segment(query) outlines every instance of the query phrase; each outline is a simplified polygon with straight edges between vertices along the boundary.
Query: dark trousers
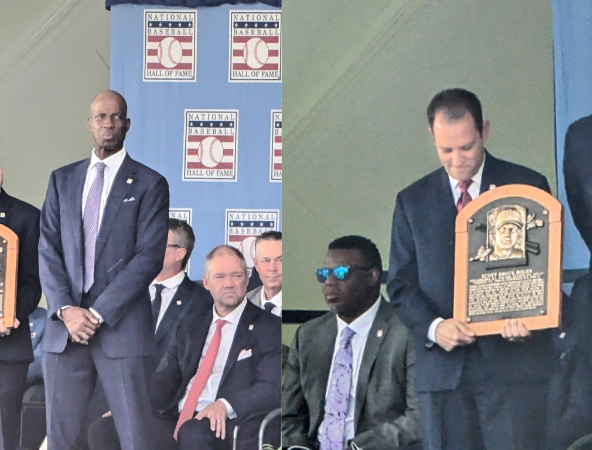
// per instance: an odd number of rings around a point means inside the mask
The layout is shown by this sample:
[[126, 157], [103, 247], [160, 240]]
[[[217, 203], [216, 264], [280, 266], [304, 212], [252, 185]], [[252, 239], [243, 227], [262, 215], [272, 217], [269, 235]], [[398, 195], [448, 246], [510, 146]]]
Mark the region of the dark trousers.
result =
[[18, 428], [21, 415], [21, 408], [23, 396], [25, 390], [27, 370], [29, 362], [24, 362], [0, 361], [0, 449], [5, 450], [16, 450], [18, 441]]
[[499, 386], [485, 382], [472, 385], [461, 384], [455, 391], [423, 392], [418, 394], [423, 430], [423, 447], [427, 450], [531, 450], [543, 448], [545, 423], [545, 403], [546, 383], [519, 383]]
[[150, 425], [151, 411], [148, 395], [149, 357], [110, 358], [106, 356], [99, 341], [100, 335], [90, 339], [89, 346], [69, 342], [62, 353], [44, 353], [43, 366], [45, 380], [47, 425], [49, 450], [74, 450], [78, 448], [77, 440], [83, 427], [88, 404], [95, 387], [97, 375], [102, 384], [115, 421], [118, 436], [123, 450], [156, 450]]
[[[206, 418], [199, 420], [192, 419], [184, 423], [179, 430], [178, 435], [179, 450], [231, 450], [233, 441], [232, 437], [236, 420], [226, 420], [226, 435], [224, 440], [216, 437], [215, 432], [211, 431], [210, 426], [210, 420]], [[249, 446], [242, 444], [239, 448], [246, 450], [253, 450], [257, 448], [256, 432], [253, 444]]]
[[[89, 450], [120, 450], [121, 448], [113, 417], [106, 417], [95, 421], [91, 424], [88, 433], [88, 444]], [[173, 437], [176, 421], [172, 420], [171, 421], [153, 418], [151, 422], [152, 433], [154, 441], [154, 448], [160, 450], [178, 450], [177, 443]]]

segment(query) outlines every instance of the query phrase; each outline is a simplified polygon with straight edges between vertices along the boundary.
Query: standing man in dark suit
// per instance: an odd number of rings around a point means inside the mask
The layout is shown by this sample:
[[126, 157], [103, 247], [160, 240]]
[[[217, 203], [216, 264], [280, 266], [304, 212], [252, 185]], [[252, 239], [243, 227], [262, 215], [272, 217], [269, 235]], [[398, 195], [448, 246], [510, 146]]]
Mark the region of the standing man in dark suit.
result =
[[296, 333], [285, 368], [285, 383], [283, 389], [282, 434], [284, 447], [298, 446], [312, 450], [334, 450], [353, 449], [378, 450], [404, 448], [419, 441], [419, 412], [414, 385], [415, 356], [413, 338], [396, 316], [393, 309], [380, 294], [380, 280], [382, 272], [382, 262], [377, 247], [369, 240], [359, 236], [346, 236], [333, 241], [329, 246], [324, 268], [317, 270], [317, 277], [323, 285], [323, 294], [331, 312], [302, 325]]
[[[191, 227], [188, 223], [177, 219], [169, 218], [169, 227], [167, 245], [162, 269], [150, 286], [150, 293], [152, 301], [152, 314], [155, 327], [155, 335], [156, 347], [151, 359], [151, 368], [156, 369], [166, 350], [173, 340], [180, 322], [185, 316], [193, 312], [204, 311], [212, 307], [213, 300], [210, 294], [203, 286], [190, 280], [185, 271], [189, 259], [195, 244], [195, 236]], [[121, 448], [111, 412], [109, 411], [91, 424], [88, 434], [88, 442], [90, 450], [116, 450]], [[101, 413], [109, 408], [104, 407]]]
[[0, 448], [7, 450], [15, 450], [17, 445], [17, 432], [23, 395], [25, 390], [28, 366], [34, 360], [28, 317], [35, 309], [41, 297], [41, 288], [38, 271], [39, 210], [31, 205], [8, 195], [2, 187], [3, 180], [1, 167], [0, 170], [0, 224], [9, 228], [18, 236], [19, 240], [16, 299], [16, 319], [14, 328], [5, 327], [3, 319], [0, 319]]
[[498, 186], [510, 184], [527, 184], [549, 192], [549, 186], [544, 176], [527, 168], [497, 159], [483, 149], [489, 133], [489, 122], [483, 120], [480, 102], [473, 93], [461, 89], [451, 89], [440, 92], [432, 100], [427, 111], [429, 127], [442, 167], [398, 193], [393, 221], [390, 262], [387, 290], [401, 320], [410, 330], [419, 344], [416, 382], [424, 432], [424, 446], [428, 449], [501, 449], [528, 449], [543, 448], [540, 440], [544, 426], [545, 404], [544, 397], [550, 360], [549, 334], [544, 332], [531, 333], [519, 319], [507, 320], [498, 335], [477, 338], [468, 325], [453, 318], [453, 293], [455, 250], [455, 222], [457, 211], [481, 193]]
[[263, 285], [252, 290], [247, 293], [247, 299], [257, 306], [281, 317], [282, 313], [282, 233], [277, 231], [268, 231], [257, 237], [255, 244], [255, 267], [261, 278]]
[[[281, 320], [247, 301], [245, 297], [248, 280], [246, 263], [242, 254], [233, 247], [224, 245], [215, 248], [206, 256], [204, 285], [213, 296], [215, 306], [206, 313], [194, 313], [185, 317], [179, 326], [175, 341], [168, 349], [153, 377], [150, 392], [153, 406], [168, 417], [168, 435], [177, 439], [180, 450], [226, 450], [232, 448], [232, 431], [235, 425], [254, 412], [270, 411], [281, 406]], [[256, 447], [257, 430], [251, 430], [238, 448], [250, 450]], [[166, 449], [174, 449], [173, 439]]]
[[77, 449], [76, 440], [83, 425], [85, 410], [98, 376], [105, 391], [123, 450], [144, 450], [153, 448], [148, 420], [150, 413], [148, 390], [150, 359], [154, 347], [149, 284], [161, 270], [166, 247], [169, 198], [167, 182], [161, 175], [130, 158], [123, 145], [130, 124], [125, 99], [114, 91], [104, 91], [93, 100], [88, 126], [93, 135], [94, 147], [91, 158], [60, 168], [52, 173], [41, 217], [41, 234], [39, 246], [41, 282], [48, 301], [48, 321], [43, 343], [44, 355], [43, 367], [46, 384], [47, 417], [49, 450]]

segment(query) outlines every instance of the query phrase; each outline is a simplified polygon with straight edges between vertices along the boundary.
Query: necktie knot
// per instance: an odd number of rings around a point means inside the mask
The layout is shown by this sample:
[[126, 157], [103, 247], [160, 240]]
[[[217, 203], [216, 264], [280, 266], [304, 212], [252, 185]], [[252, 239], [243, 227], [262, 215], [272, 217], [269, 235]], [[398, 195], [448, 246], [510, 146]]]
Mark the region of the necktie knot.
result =
[[156, 292], [156, 296], [161, 295], [162, 292], [165, 287], [163, 284], [158, 284], [154, 285]]
[[216, 323], [216, 331], [219, 332], [223, 326], [227, 323], [227, 321], [223, 319], [219, 319]]
[[264, 305], [264, 309], [269, 312], [271, 312], [275, 307], [275, 305], [271, 302], [266, 302]]
[[350, 343], [355, 333], [351, 328], [347, 327], [345, 327], [342, 332], [341, 335], [341, 346], [344, 347]]
[[95, 166], [95, 167], [97, 171], [97, 175], [101, 175], [101, 177], [104, 173], [105, 168], [107, 167], [105, 163], [101, 162], [98, 162]]
[[468, 180], [463, 180], [459, 182], [460, 189], [461, 193], [468, 193], [468, 190], [473, 181], [474, 180], [470, 179]]

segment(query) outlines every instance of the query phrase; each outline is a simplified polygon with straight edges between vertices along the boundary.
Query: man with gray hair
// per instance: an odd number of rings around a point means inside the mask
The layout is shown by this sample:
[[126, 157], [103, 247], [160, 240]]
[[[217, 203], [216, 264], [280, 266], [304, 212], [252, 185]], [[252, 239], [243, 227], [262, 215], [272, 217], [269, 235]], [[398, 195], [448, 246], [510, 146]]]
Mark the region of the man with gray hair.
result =
[[[235, 247], [223, 245], [215, 248], [207, 255], [205, 262], [204, 286], [212, 295], [215, 304], [209, 311], [190, 314], [181, 321], [176, 336], [152, 378], [151, 391], [152, 404], [168, 421], [171, 439], [170, 448], [209, 450], [229, 450], [232, 446], [231, 430], [245, 418], [255, 412], [272, 410], [281, 406], [281, 321], [245, 300], [248, 277], [244, 256]], [[245, 432], [246, 440], [240, 443], [239, 448], [246, 449], [256, 448], [257, 431]]]
[[256, 257], [255, 255], [255, 267], [261, 279], [263, 285], [256, 288], [247, 293], [247, 299], [256, 305], [276, 315], [281, 317], [282, 313], [282, 233], [277, 231], [268, 231], [260, 235], [255, 242]]

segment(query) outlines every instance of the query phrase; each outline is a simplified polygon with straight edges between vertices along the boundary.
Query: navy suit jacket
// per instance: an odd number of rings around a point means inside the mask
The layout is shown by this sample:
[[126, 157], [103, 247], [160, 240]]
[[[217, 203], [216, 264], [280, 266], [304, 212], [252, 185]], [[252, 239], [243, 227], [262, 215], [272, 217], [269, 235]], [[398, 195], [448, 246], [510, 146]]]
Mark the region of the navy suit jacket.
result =
[[[239, 322], [223, 372], [216, 398], [225, 398], [235, 411], [239, 422], [253, 412], [270, 411], [281, 406], [281, 319], [257, 307], [245, 299], [246, 305]], [[153, 375], [150, 392], [152, 405], [157, 410], [169, 415], [178, 415], [178, 403], [185, 394], [189, 381], [196, 374], [203, 349], [213, 317], [213, 307], [207, 313], [199, 312], [188, 315], [181, 322], [177, 331], [176, 338], [167, 350], [159, 366]], [[237, 361], [242, 350], [252, 350], [252, 356]]]
[[155, 332], [155, 339], [156, 349], [153, 358], [153, 367], [156, 368], [174, 337], [180, 322], [184, 317], [193, 312], [200, 311], [204, 311], [212, 308], [213, 300], [210, 293], [202, 286], [192, 281], [186, 276], [177, 289]]
[[41, 233], [39, 249], [41, 283], [48, 302], [48, 321], [43, 342], [44, 351], [60, 353], [65, 349], [68, 338], [68, 330], [57, 315], [58, 310], [66, 305], [92, 307], [105, 321], [92, 339], [98, 338], [106, 355], [113, 358], [150, 355], [153, 351], [153, 328], [151, 316], [151, 304], [148, 286], [162, 268], [168, 233], [168, 219], [169, 197], [168, 184], [163, 176], [126, 156], [114, 179], [104, 210], [96, 245], [95, 268], [95, 280], [82, 306], [83, 290], [84, 246], [82, 223], [82, 197], [86, 174], [91, 159], [86, 159], [61, 168], [52, 173], [41, 215]]
[[20, 322], [20, 326], [12, 331], [9, 336], [2, 338], [0, 345], [0, 361], [24, 361], [29, 362], [33, 361], [33, 353], [28, 316], [36, 309], [41, 297], [41, 287], [39, 279], [38, 258], [37, 248], [39, 239], [39, 210], [33, 206], [9, 195], [2, 189], [0, 193], [0, 214], [0, 224], [6, 226], [16, 233], [19, 239], [19, 248], [17, 278], [16, 307], [16, 317]]
[[[428, 342], [427, 335], [430, 324], [438, 317], [446, 319], [453, 317], [453, 294], [455, 251], [455, 222], [457, 213], [447, 173], [442, 167], [414, 183], [398, 194], [393, 219], [389, 272], [387, 282], [387, 290], [401, 320], [410, 330], [419, 344], [416, 387], [418, 392], [455, 389], [459, 384], [462, 371], [468, 356], [482, 356], [478, 371], [485, 377], [493, 373], [492, 380], [502, 383], [533, 380], [545, 376], [546, 368], [549, 364], [549, 335], [545, 332], [535, 332], [532, 339], [520, 344], [507, 342], [500, 335], [479, 337], [476, 343], [467, 347], [459, 347], [450, 352]], [[489, 189], [491, 185], [526, 184], [551, 192], [548, 183], [544, 176], [530, 169], [498, 159], [487, 153], [482, 176], [481, 193]]]

